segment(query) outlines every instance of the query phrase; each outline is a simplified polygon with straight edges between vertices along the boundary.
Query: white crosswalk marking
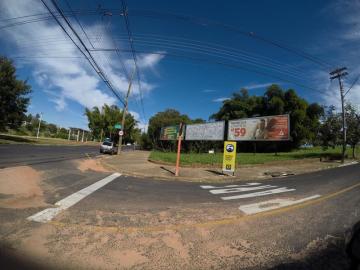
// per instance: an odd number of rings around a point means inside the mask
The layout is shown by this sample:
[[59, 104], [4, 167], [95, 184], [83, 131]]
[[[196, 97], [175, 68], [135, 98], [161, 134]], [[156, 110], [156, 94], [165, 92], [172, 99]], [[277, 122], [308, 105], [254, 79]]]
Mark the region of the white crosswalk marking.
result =
[[307, 201], [321, 197], [320, 195], [314, 195], [309, 197], [308, 197], [297, 200], [283, 199], [280, 198], [251, 204], [240, 206], [239, 209], [240, 210], [246, 214], [249, 215], [267, 211], [276, 209], [301, 203]]
[[238, 187], [234, 188], [220, 189], [210, 190], [209, 192], [213, 194], [224, 194], [229, 193], [244, 192], [256, 190], [258, 190], [270, 188], [275, 188], [278, 186], [266, 185], [262, 185], [264, 186], [246, 187]]
[[286, 192], [295, 191], [295, 189], [289, 189], [285, 187], [280, 188], [274, 189], [264, 191], [251, 193], [239, 195], [230, 196], [226, 197], [221, 197], [222, 200], [228, 200], [241, 199], [255, 197], [264, 196], [274, 194], [282, 193]]
[[[295, 189], [284, 187], [280, 187], [273, 185], [268, 185], [260, 183], [254, 182], [246, 183], [239, 185], [227, 185], [221, 186], [203, 185], [199, 186], [203, 189], [208, 190], [210, 194], [217, 195], [223, 195], [231, 193], [243, 193], [238, 195], [228, 196], [224, 196], [220, 198], [223, 200], [230, 200], [250, 198], [282, 193], [294, 191]], [[258, 190], [263, 190], [265, 191], [253, 192]]]
[[[273, 185], [267, 185], [259, 183], [246, 183], [241, 185], [231, 185], [219, 186], [205, 185], [199, 186], [203, 189], [208, 190], [210, 194], [222, 196], [221, 199], [226, 201], [231, 200], [235, 200], [251, 198], [260, 197], [276, 194], [291, 192], [297, 190], [294, 188], [280, 187]], [[268, 211], [301, 203], [314, 199], [321, 197], [321, 195], [314, 195], [312, 196], [295, 200], [296, 199], [282, 198], [277, 198], [265, 201], [262, 201], [245, 205], [240, 205], [238, 209], [247, 215], [250, 215], [262, 212]], [[232, 196], [223, 196], [228, 194]]]
[[200, 186], [201, 188], [206, 189], [211, 189], [224, 188], [228, 188], [243, 187], [252, 186], [261, 185], [261, 183], [246, 183], [248, 184], [240, 185], [233, 185], [219, 186], [203, 185]]

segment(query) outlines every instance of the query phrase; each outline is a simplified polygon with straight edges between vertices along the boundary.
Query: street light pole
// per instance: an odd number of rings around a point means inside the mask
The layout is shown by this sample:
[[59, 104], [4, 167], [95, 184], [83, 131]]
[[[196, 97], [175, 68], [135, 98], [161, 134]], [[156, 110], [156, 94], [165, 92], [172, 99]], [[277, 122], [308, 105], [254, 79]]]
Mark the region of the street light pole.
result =
[[118, 150], [117, 154], [120, 154], [122, 149], [122, 144], [124, 132], [125, 122], [125, 118], [127, 113], [128, 107], [128, 99], [130, 95], [132, 84], [133, 78], [135, 74], [136, 68], [135, 68], [132, 73], [130, 78], [127, 93], [125, 99], [125, 101], [122, 118], [121, 127], [122, 132], [121, 136], [119, 133]]
[[39, 123], [37, 133], [37, 140], [39, 137], [39, 133], [42, 119], [42, 113], [41, 111], [40, 116]]

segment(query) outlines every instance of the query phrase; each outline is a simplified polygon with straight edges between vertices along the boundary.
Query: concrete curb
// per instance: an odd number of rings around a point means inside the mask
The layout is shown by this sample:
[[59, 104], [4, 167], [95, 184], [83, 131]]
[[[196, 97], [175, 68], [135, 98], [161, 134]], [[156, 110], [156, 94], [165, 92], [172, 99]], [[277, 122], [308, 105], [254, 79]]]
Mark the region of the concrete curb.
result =
[[[155, 180], [177, 181], [192, 182], [205, 183], [203, 182], [210, 183], [230, 183], [242, 181], [252, 181], [263, 180], [280, 179], [284, 179], [293, 175], [274, 177], [255, 178], [241, 179], [228, 175], [223, 176], [218, 178], [211, 178], [207, 177], [201, 178], [177, 176], [179, 177], [171, 176], [156, 176], [143, 173], [126, 171], [127, 170], [120, 170], [114, 166], [110, 164], [103, 162], [104, 159], [100, 159], [101, 164], [105, 167], [107, 167], [116, 172], [118, 172], [125, 176], [140, 178], [145, 178]], [[329, 166], [325, 168], [322, 168], [318, 170], [314, 170], [297, 174], [295, 175], [301, 175], [329, 169], [358, 164], [358, 161], [354, 161], [344, 164], [334, 164], [334, 166]], [[169, 164], [158, 164], [163, 165], [170, 166]], [[201, 167], [204, 168], [209, 168], [207, 167]]]

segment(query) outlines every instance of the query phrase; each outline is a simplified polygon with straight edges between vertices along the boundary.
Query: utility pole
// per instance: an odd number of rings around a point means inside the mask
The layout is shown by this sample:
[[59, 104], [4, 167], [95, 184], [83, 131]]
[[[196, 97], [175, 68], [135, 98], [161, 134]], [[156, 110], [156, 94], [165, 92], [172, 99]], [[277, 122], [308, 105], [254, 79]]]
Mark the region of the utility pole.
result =
[[42, 119], [42, 113], [41, 111], [40, 116], [39, 123], [37, 133], [37, 140], [39, 137], [39, 133]]
[[131, 75], [129, 82], [127, 93], [125, 98], [125, 102], [123, 112], [121, 125], [121, 129], [122, 133], [121, 136], [119, 133], [118, 150], [117, 154], [120, 154], [121, 152], [123, 137], [124, 133], [125, 119], [127, 113], [128, 105], [128, 98], [129, 98], [132, 85], [133, 78], [135, 74], [136, 69], [135, 67]]
[[346, 76], [348, 74], [346, 71], [347, 68], [345, 67], [341, 67], [343, 68], [338, 68], [335, 70], [329, 73], [331, 75], [330, 79], [332, 80], [334, 79], [338, 79], [340, 91], [341, 100], [342, 110], [342, 133], [343, 137], [342, 154], [342, 160], [341, 158], [342, 163], [344, 163], [346, 148], [346, 121], [345, 117], [344, 100], [344, 91], [342, 81], [342, 77]]
[[69, 128], [68, 140], [70, 140], [71, 134], [71, 128], [69, 127]]

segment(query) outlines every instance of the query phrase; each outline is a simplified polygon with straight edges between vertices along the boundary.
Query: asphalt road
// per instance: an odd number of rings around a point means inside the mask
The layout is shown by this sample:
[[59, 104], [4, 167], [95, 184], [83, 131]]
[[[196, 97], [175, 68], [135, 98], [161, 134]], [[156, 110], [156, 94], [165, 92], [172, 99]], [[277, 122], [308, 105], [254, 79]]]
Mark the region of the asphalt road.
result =
[[[244, 181], [228, 184], [214, 185], [204, 182], [200, 183], [134, 178], [121, 175], [83, 198], [78, 202], [62, 211], [44, 224], [56, 227], [56, 233], [47, 235], [46, 249], [61, 257], [58, 266], [76, 257], [86, 263], [91, 256], [109, 262], [117, 256], [109, 256], [116, 246], [132, 246], [140, 236], [142, 242], [133, 248], [149, 259], [148, 264], [142, 264], [137, 268], [160, 269], [206, 269], [211, 267], [217, 269], [346, 269], [348, 262], [343, 250], [344, 233], [360, 220], [360, 165], [356, 164], [307, 174], [257, 181]], [[93, 147], [23, 146], [0, 146], [0, 166], [5, 167], [21, 164], [30, 164], [33, 169], [42, 173], [44, 179], [42, 183], [46, 207], [20, 209], [0, 208], [2, 245], [13, 237], [17, 242], [26, 235], [30, 235], [44, 223], [25, 222], [28, 217], [49, 208], [55, 207], [56, 202], [63, 201], [114, 173], [90, 169], [80, 171], [77, 162], [92, 160], [86, 155], [96, 155], [98, 149]], [[180, 240], [167, 240], [165, 249], [161, 246], [162, 240], [155, 237], [176, 230], [181, 236]], [[174, 259], [185, 252], [188, 245], [190, 255], [178, 261]], [[209, 234], [199, 236], [193, 233], [204, 228], [209, 229]], [[113, 239], [109, 245], [100, 238], [109, 236]], [[104, 268], [114, 268], [119, 262], [110, 263]], [[287, 204], [297, 200], [298, 204], [281, 206], [281, 202]], [[260, 211], [254, 214], [246, 213], [246, 209]], [[84, 246], [79, 245], [79, 238], [84, 240]], [[169, 253], [169, 247], [176, 250], [174, 254]], [[98, 269], [104, 265], [91, 265]], [[180, 242], [184, 244], [184, 248], [179, 248]], [[67, 244], [77, 238], [75, 243]], [[221, 256], [223, 249], [228, 250]], [[88, 253], [84, 253], [81, 249], [86, 249]], [[168, 259], [159, 260], [161, 256]], [[148, 247], [146, 243], [154, 243]], [[80, 266], [75, 264], [75, 269]]]
[[99, 147], [95, 146], [61, 146], [41, 145], [19, 144], [8, 145], [4, 144], [5, 145], [0, 145], [0, 168], [22, 165], [30, 165], [44, 163], [54, 162], [66, 160], [86, 157], [87, 155], [94, 156], [99, 153]]

